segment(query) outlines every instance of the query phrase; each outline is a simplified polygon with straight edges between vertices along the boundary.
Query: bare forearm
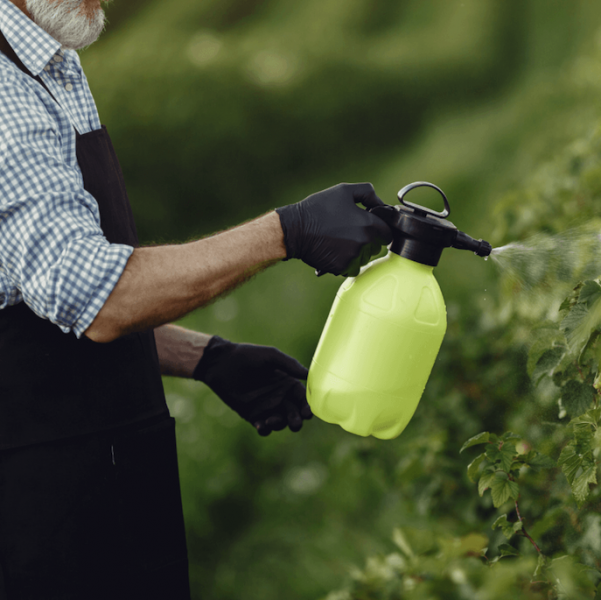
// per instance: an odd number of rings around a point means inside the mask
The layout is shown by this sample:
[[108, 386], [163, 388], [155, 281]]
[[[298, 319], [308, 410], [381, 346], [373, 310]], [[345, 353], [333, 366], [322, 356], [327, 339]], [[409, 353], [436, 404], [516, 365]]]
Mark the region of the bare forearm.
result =
[[195, 369], [203, 354], [205, 348], [211, 339], [211, 335], [193, 331], [174, 325], [168, 324], [159, 327], [154, 330], [161, 371], [162, 375], [186, 378], [191, 378]]
[[268, 266], [287, 256], [278, 214], [272, 212], [260, 218], [217, 235], [187, 244], [135, 249], [117, 285], [85, 335], [94, 341], [108, 342], [130, 332], [156, 328], [176, 320], [193, 310], [208, 303], [216, 297]]

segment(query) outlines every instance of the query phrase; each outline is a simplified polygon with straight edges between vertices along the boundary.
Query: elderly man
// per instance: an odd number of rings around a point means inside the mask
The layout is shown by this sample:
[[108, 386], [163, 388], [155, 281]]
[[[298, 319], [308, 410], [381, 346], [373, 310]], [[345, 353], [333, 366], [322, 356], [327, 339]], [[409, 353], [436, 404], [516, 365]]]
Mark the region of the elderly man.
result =
[[263, 435], [287, 427], [296, 432], [311, 415], [302, 382], [308, 372], [300, 363], [273, 348], [233, 343], [218, 337], [185, 330], [168, 324], [219, 296], [260, 270], [283, 259], [298, 258], [320, 271], [353, 276], [392, 237], [386, 223], [357, 205], [382, 205], [370, 184], [342, 184], [217, 235], [188, 244], [139, 248], [120, 167], [106, 130], [101, 124], [76, 51], [94, 42], [105, 25], [100, 0], [0, 0], [0, 404], [0, 596], [13, 600], [117, 598], [182, 599], [190, 597], [173, 422], [167, 410], [160, 373], [202, 380]]

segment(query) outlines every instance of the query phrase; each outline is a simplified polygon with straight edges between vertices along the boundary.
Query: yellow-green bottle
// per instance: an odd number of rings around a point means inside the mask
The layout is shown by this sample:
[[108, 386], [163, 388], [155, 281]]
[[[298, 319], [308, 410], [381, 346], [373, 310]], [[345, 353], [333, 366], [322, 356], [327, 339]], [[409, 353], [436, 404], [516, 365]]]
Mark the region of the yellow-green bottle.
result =
[[[446, 219], [450, 211], [447, 199], [442, 190], [430, 183], [416, 182], [399, 191], [400, 207], [377, 207], [371, 211], [385, 219], [392, 229], [394, 238], [387, 256], [369, 263], [357, 277], [347, 279], [338, 291], [310, 367], [307, 385], [307, 397], [313, 413], [324, 421], [338, 424], [349, 432], [364, 436], [372, 435], [382, 439], [396, 438], [404, 429], [415, 411], [433, 367], [446, 330], [446, 310], [443, 296], [432, 271], [445, 247], [473, 250], [478, 256], [487, 256], [491, 250], [490, 244], [467, 236]], [[435, 188], [443, 197], [445, 210], [439, 213], [406, 201], [403, 197], [411, 190], [423, 186]]]

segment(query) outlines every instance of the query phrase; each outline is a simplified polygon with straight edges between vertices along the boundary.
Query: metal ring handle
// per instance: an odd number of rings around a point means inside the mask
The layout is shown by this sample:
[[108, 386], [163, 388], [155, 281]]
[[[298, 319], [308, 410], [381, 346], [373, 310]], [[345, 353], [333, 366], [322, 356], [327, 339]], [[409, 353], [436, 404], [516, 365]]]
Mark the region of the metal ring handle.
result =
[[[398, 200], [404, 205], [413, 209], [418, 213], [427, 214], [440, 218], [447, 218], [450, 213], [450, 207], [446, 196], [442, 190], [437, 186], [428, 182], [414, 182], [402, 188], [398, 193]], [[437, 212], [433, 210], [404, 200], [404, 198], [408, 192], [419, 187], [429, 187], [434, 189], [439, 192], [443, 199], [445, 209], [441, 212]]]

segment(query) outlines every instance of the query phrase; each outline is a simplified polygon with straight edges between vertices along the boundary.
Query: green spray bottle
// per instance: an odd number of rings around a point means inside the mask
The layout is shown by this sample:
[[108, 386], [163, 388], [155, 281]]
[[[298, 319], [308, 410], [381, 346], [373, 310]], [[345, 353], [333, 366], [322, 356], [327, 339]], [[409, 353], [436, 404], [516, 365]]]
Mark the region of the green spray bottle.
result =
[[[324, 421], [338, 424], [347, 431], [363, 436], [372, 435], [381, 439], [391, 439], [400, 435], [415, 412], [438, 353], [446, 330], [446, 305], [433, 271], [445, 247], [471, 250], [478, 256], [487, 257], [492, 249], [488, 242], [474, 239], [457, 229], [447, 218], [451, 212], [448, 201], [441, 188], [427, 182], [416, 182], [402, 188], [397, 195], [401, 205], [376, 207], [369, 210], [389, 223], [393, 233], [393, 240], [387, 256], [373, 261], [363, 268], [357, 277], [346, 279], [338, 291], [312, 361], [307, 382], [307, 397], [313, 413]], [[445, 209], [439, 212], [409, 202], [404, 198], [411, 190], [423, 186], [433, 188], [441, 194]]]

